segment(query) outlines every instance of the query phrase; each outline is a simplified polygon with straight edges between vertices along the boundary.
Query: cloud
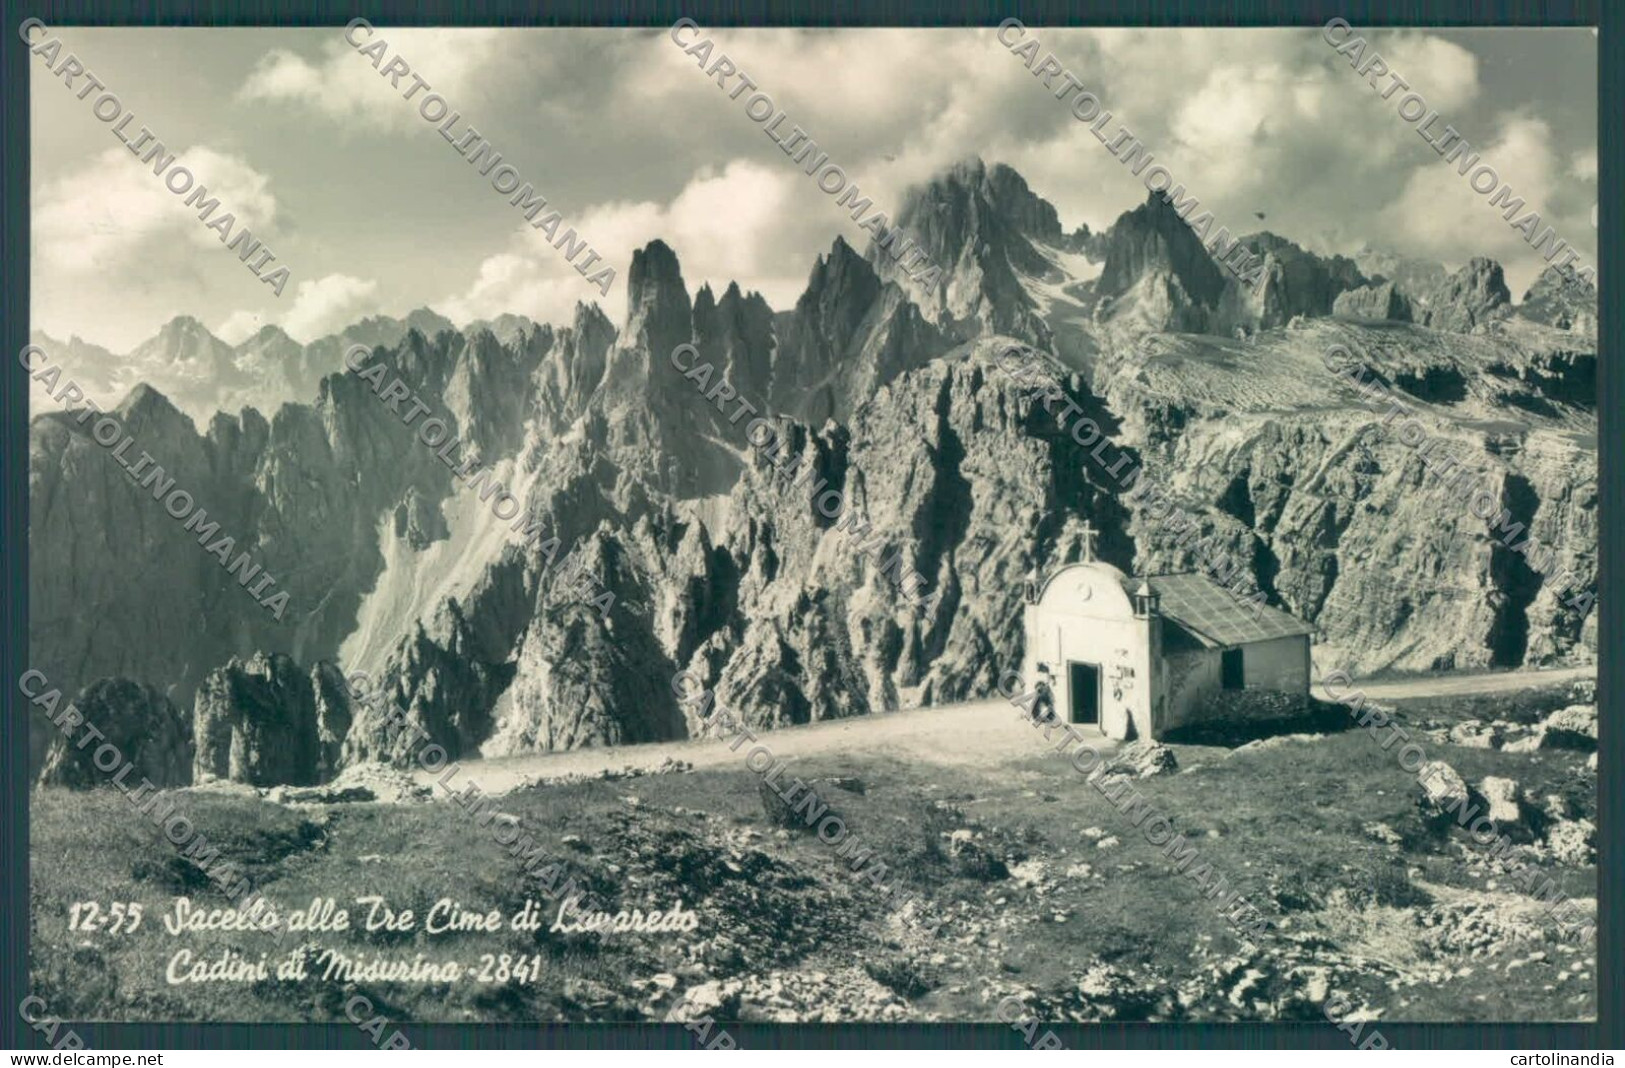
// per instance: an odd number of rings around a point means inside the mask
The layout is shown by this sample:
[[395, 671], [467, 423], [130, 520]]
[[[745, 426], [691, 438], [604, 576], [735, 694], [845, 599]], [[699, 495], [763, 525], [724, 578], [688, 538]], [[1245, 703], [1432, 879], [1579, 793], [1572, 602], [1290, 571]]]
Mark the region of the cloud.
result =
[[[37, 184], [32, 196], [31, 320], [36, 327], [60, 335], [76, 334], [118, 351], [128, 350], [177, 314], [208, 315], [212, 303], [228, 293], [233, 304], [247, 297], [274, 299], [267, 288], [222, 245], [219, 231], [207, 228], [185, 195], [173, 194], [151, 168], [120, 146], [96, 152], [58, 178]], [[279, 206], [270, 178], [237, 155], [200, 145], [177, 151], [175, 167], [184, 166], [194, 174], [193, 194], [203, 187], [220, 205], [210, 213], [215, 221], [232, 213], [231, 236], [247, 230], [285, 259], [289, 251], [278, 228]]]
[[240, 157], [200, 145], [177, 152], [172, 170], [184, 165], [197, 180], [188, 195], [175, 195], [151, 169], [160, 161], [145, 165], [125, 148], [109, 148], [96, 155], [83, 167], [41, 187], [35, 194], [32, 221], [35, 263], [46, 270], [68, 274], [98, 273], [140, 264], [150, 270], [157, 269], [177, 251], [190, 258], [190, 249], [219, 248], [221, 236], [201, 223], [196, 204], [189, 207], [185, 201], [202, 186], [221, 203], [211, 217], [230, 211], [236, 218], [231, 234], [246, 226], [263, 240], [277, 213], [277, 200], [270, 190], [270, 180]]
[[307, 343], [326, 335], [336, 333], [377, 310], [376, 294], [378, 287], [377, 281], [365, 280], [342, 274], [331, 274], [319, 279], [299, 282], [296, 298], [282, 324], [284, 330], [296, 340]]
[[[568, 322], [578, 301], [598, 301], [619, 319], [631, 251], [659, 236], [677, 249], [690, 290], [737, 280], [783, 309], [798, 297], [814, 260], [839, 233], [861, 248], [869, 237], [786, 156], [728, 93], [660, 29], [377, 30], [389, 48], [379, 67], [398, 54], [513, 159], [618, 274], [606, 300], [508, 209], [458, 188], [456, 203], [433, 204], [435, 273], [414, 270], [410, 225], [385, 227], [372, 257], [325, 262], [377, 283], [402, 308], [428, 303], [459, 321], [513, 311]], [[1521, 242], [1395, 113], [1400, 93], [1385, 101], [1314, 29], [1055, 29], [1033, 26], [1029, 34], [1101, 99], [1113, 132], [1126, 127], [1232, 232], [1264, 227], [1318, 251], [1352, 252], [1367, 244], [1458, 263], [1475, 254], [1513, 255]], [[895, 218], [908, 189], [972, 153], [1016, 167], [1072, 228], [1084, 222], [1097, 231], [1146, 199], [1146, 189], [997, 37], [994, 29], [705, 29], [704, 33], [766, 92], [888, 216]], [[278, 44], [227, 76], [234, 124], [265, 123], [286, 139], [284, 199], [327, 217], [311, 246], [313, 267], [344, 240], [331, 218], [362, 219], [381, 202], [364, 181], [313, 191], [290, 172], [343, 151], [358, 171], [391, 183], [395, 206], [427, 190], [432, 197], [467, 178], [431, 140], [429, 125], [376, 68], [334, 31], [258, 38]], [[71, 239], [36, 246], [52, 260], [60, 308], [70, 310], [86, 261], [144, 262], [159, 207], [179, 215], [172, 254], [212, 240], [137, 163], [126, 161], [125, 188], [103, 184], [62, 195], [54, 230]], [[1506, 99], [1517, 81], [1491, 62], [1438, 33], [1383, 30], [1364, 34], [1441, 116], [1479, 145], [1502, 132], [1486, 98]], [[1562, 136], [1516, 142], [1555, 159], [1533, 160], [1545, 185], [1524, 194], [1558, 217], [1586, 220], [1597, 197], [1593, 135], [1529, 107], [1524, 119], [1552, 118]], [[256, 304], [198, 272], [215, 264], [198, 255], [163, 284], [134, 272], [120, 285], [157, 289], [142, 313], [193, 311], [200, 293], [235, 332], [254, 322]], [[1443, 219], [1429, 219], [1416, 185], [1427, 180], [1454, 205]], [[416, 131], [408, 147], [391, 138], [355, 146], [353, 133]], [[281, 258], [301, 263], [303, 251], [293, 244]]]
[[[745, 93], [736, 99], [702, 71], [696, 59], [729, 55], [765, 92], [871, 195], [893, 207], [907, 189], [973, 152], [1014, 165], [1058, 209], [1066, 226], [1104, 227], [1147, 197], [1140, 180], [1122, 167], [990, 27], [984, 30], [704, 31], [717, 45], [709, 57], [688, 56], [664, 34], [623, 40], [610, 65], [619, 72], [605, 106], [619, 127], [686, 160], [698, 144], [781, 167], [789, 166], [744, 112]], [[1035, 61], [1052, 53], [1111, 113], [1107, 135], [1127, 127], [1221, 220], [1262, 210], [1291, 237], [1327, 234], [1345, 243], [1398, 193], [1406, 170], [1425, 161], [1409, 151], [1391, 102], [1384, 102], [1313, 29], [1055, 29], [1033, 26], [1022, 39], [1041, 42]], [[1396, 69], [1415, 69], [1431, 102], [1440, 109], [1465, 108], [1479, 93], [1477, 61], [1469, 50], [1428, 34], [1384, 31], [1370, 37]], [[1326, 226], [1329, 215], [1354, 215], [1346, 226]], [[704, 120], [704, 138], [695, 137], [696, 120]]]
[[[1490, 205], [1490, 195], [1475, 192], [1467, 177], [1460, 174], [1456, 165], [1447, 165], [1429, 153], [1434, 165], [1413, 171], [1395, 205], [1385, 236], [1389, 247], [1415, 255], [1426, 255], [1457, 265], [1472, 253], [1490, 256], [1502, 263], [1509, 288], [1520, 296], [1548, 264], [1503, 217], [1505, 206]], [[1512, 218], [1519, 219], [1532, 210], [1541, 214], [1536, 237], [1548, 227], [1582, 253], [1578, 266], [1595, 265], [1594, 237], [1588, 224], [1591, 195], [1565, 183], [1565, 169], [1552, 144], [1553, 134], [1547, 122], [1518, 112], [1502, 115], [1493, 141], [1471, 149], [1480, 153], [1480, 165], [1492, 166], [1500, 178], [1495, 190], [1508, 185], [1512, 195], [1527, 202]]]
[[[1397, 97], [1386, 100], [1313, 30], [1055, 30], [1032, 26], [1042, 56], [1052, 53], [1112, 112], [1107, 133], [1128, 127], [1221, 224], [1242, 233], [1265, 227], [1321, 252], [1352, 252], [1369, 243], [1458, 263], [1477, 253], [1514, 256], [1521, 241], [1466, 189], [1452, 187], [1438, 158], [1396, 114]], [[709, 64], [726, 53], [788, 117], [783, 130], [798, 124], [881, 209], [895, 216], [908, 188], [972, 153], [1014, 166], [1059, 211], [1064, 225], [1103, 228], [1147, 198], [1146, 189], [993, 33], [988, 31], [903, 30], [802, 31], [705, 28], [715, 45]], [[743, 111], [747, 93], [730, 100], [736, 76], [723, 87], [662, 32], [580, 38], [609, 80], [578, 85], [576, 93], [639, 152], [689, 176], [675, 195], [599, 203], [571, 221], [619, 271], [608, 311], [619, 317], [629, 252], [657, 235], [676, 248], [692, 292], [699, 279], [757, 287], [781, 310], [797, 298], [813, 260], [839, 232], [860, 248], [869, 238], [782, 153]], [[597, 299], [554, 251], [522, 226], [512, 245], [485, 260], [471, 286], [437, 306], [455, 320], [518, 310], [537, 318], [567, 319], [577, 299]], [[1444, 119], [1473, 115], [1482, 90], [1478, 58], [1462, 45], [1419, 31], [1378, 31], [1366, 37]], [[1415, 228], [1394, 209], [1421, 182], [1457, 200], [1456, 211]], [[1552, 191], [1555, 209], [1576, 210], [1566, 191]], [[1507, 152], [1547, 151], [1523, 139], [1508, 144]], [[1530, 186], [1549, 177], [1543, 165]]]
[[[314, 61], [286, 48], [270, 49], [255, 65], [236, 94], [240, 101], [285, 104], [339, 123], [362, 121], [396, 131], [428, 126], [414, 105], [430, 92], [440, 93], [454, 107], [488, 97], [488, 87], [500, 79], [493, 69], [500, 49], [512, 40], [511, 31], [489, 29], [378, 29], [373, 37], [358, 29], [356, 38], [365, 44], [383, 40], [388, 48], [382, 56], [361, 54], [336, 32]], [[380, 71], [398, 56], [429, 83], [411, 102], [402, 98], [414, 83], [409, 74], [383, 78]]]
[[216, 336], [227, 343], [234, 346], [239, 344], [251, 337], [266, 325], [265, 317], [259, 313], [239, 309], [210, 331]]
[[278, 325], [296, 341], [306, 345], [319, 338], [339, 332], [363, 318], [378, 312], [378, 282], [335, 273], [319, 279], [302, 281], [296, 287], [292, 304], [280, 315], [241, 310], [232, 313], [213, 332], [232, 345], [239, 344], [270, 323]]
[[570, 322], [576, 302], [600, 302], [613, 321], [622, 322], [625, 312], [627, 270], [633, 252], [659, 237], [676, 251], [691, 296], [706, 282], [718, 291], [737, 279], [746, 289], [758, 289], [775, 309], [789, 308], [805, 286], [816, 247], [828, 247], [840, 227], [841, 210], [815, 188], [808, 177], [792, 167], [772, 168], [752, 161], [733, 160], [720, 170], [706, 168], [694, 176], [668, 205], [646, 201], [601, 204], [576, 219], [566, 219], [617, 272], [612, 290], [605, 299], [531, 226], [522, 224], [509, 248], [484, 260], [473, 283], [463, 292], [434, 303], [433, 308], [459, 324], [508, 312], [524, 314], [540, 321]]
[[[1370, 223], [1401, 188], [1406, 171], [1433, 158], [1415, 152], [1393, 107], [1315, 32], [1276, 29], [1151, 31], [1091, 30], [1080, 42], [1093, 58], [1088, 63], [1102, 83], [1102, 108], [1113, 112], [1112, 130], [1130, 128], [1221, 223], [1239, 231], [1263, 226], [1313, 248], [1358, 247], [1370, 239]], [[1396, 70], [1426, 70], [1429, 100], [1439, 109], [1465, 108], [1479, 91], [1476, 59], [1457, 45], [1424, 35], [1379, 33], [1370, 40]], [[1144, 199], [1146, 189], [1090, 138], [1071, 141], [1086, 146], [1105, 166], [1104, 188], [1135, 203]], [[1092, 224], [1106, 225], [1113, 219], [1079, 205]]]

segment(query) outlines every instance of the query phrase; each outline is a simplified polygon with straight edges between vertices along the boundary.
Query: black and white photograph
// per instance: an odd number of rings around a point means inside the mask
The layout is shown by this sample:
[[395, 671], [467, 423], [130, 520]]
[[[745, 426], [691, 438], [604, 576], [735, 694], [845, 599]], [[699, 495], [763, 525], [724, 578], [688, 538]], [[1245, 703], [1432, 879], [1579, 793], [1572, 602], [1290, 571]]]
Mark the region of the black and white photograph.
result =
[[915, 1038], [970, 1024], [1002, 1049], [1077, 1049], [1089, 1025], [1299, 1025], [1300, 1042], [1342, 1051], [1402, 1049], [1405, 1025], [1567, 1025], [1574, 1054], [1602, 1058], [1619, 936], [1599, 915], [1604, 816], [1599, 810], [1600, 537], [1599, 29], [1583, 24], [1390, 26], [1309, 14], [1292, 25], [1101, 25], [967, 13], [954, 26], [750, 25], [708, 9], [605, 25], [409, 25], [378, 11], [260, 25], [121, 24], [7, 6], [9, 77], [27, 89], [17, 187], [27, 239], [7, 386], [27, 452], [13, 454], [19, 634], [6, 690], [25, 825], [12, 850], [26, 950], [7, 1046], [92, 1051], [94, 1025], [323, 1025], [350, 1049], [427, 1049], [434, 1025], [534, 1025], [532, 1045], [587, 1025], [658, 1024], [668, 1049], [740, 1049], [772, 1026], [916, 1025]]

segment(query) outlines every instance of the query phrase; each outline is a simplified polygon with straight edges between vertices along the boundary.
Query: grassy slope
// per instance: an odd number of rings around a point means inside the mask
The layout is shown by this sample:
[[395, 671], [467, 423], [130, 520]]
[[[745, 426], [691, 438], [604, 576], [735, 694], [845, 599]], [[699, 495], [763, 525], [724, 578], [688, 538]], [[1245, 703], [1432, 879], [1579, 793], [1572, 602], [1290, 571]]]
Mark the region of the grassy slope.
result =
[[[774, 831], [764, 817], [753, 774], [743, 768], [550, 786], [505, 796], [500, 806], [609, 903], [663, 908], [678, 897], [701, 918], [694, 934], [525, 934], [289, 936], [280, 953], [302, 941], [409, 960], [416, 954], [471, 963], [483, 953], [545, 954], [546, 971], [535, 985], [293, 983], [165, 985], [164, 966], [177, 947], [210, 957], [228, 945], [254, 955], [271, 948], [269, 935], [212, 932], [171, 938], [158, 925], [177, 894], [227, 904], [117, 793], [35, 793], [33, 987], [64, 1017], [243, 1020], [338, 1019], [352, 989], [398, 1020], [512, 1020], [658, 1017], [682, 990], [719, 979], [724, 1011], [749, 1016], [987, 1019], [1000, 996], [1017, 991], [1043, 1016], [1082, 1018], [1316, 1018], [1328, 990], [1397, 1020], [1559, 1020], [1595, 1016], [1592, 951], [1558, 946], [1495, 878], [1464, 838], [1431, 838], [1414, 815], [1412, 779], [1362, 731], [1240, 752], [1193, 746], [1177, 748], [1185, 772], [1135, 784], [1272, 922], [1258, 953], [1244, 953], [1219, 915], [1063, 758], [1040, 754], [985, 772], [914, 764], [871, 752], [796, 762], [795, 775], [858, 777], [867, 790], [821, 789], [855, 834], [946, 918], [935, 940], [898, 921], [876, 893], [812, 836]], [[182, 794], [184, 810], [280, 906], [376, 893], [423, 916], [439, 896], [510, 915], [538, 890], [519, 862], [452, 804], [291, 809], [240, 797]], [[1579, 753], [1506, 753], [1428, 745], [1473, 783], [1486, 774], [1511, 776], [1533, 792], [1595, 797]], [[144, 901], [148, 916], [135, 936], [69, 934], [67, 904], [84, 899]], [[945, 835], [969, 827], [1015, 874], [990, 881], [955, 874]], [[1522, 914], [1523, 940], [1496, 937], [1478, 957], [1454, 945], [1464, 913], [1496, 904], [1492, 925]], [[1596, 868], [1550, 869], [1572, 897], [1595, 898]], [[1487, 713], [1470, 698], [1424, 704], [1428, 720]], [[1405, 844], [1388, 848], [1361, 831], [1375, 821], [1394, 828]], [[675, 977], [675, 994], [647, 982], [659, 973]], [[1086, 827], [1119, 838], [1101, 850]]]

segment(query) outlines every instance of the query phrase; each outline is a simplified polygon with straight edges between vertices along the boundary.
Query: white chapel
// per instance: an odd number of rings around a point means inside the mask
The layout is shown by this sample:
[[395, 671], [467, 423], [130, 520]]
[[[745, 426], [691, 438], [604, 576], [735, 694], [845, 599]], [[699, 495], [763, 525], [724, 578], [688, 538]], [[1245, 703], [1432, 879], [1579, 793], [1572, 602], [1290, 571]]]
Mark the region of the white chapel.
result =
[[1314, 627], [1280, 610], [1246, 602], [1199, 572], [1133, 577], [1094, 557], [1094, 529], [1084, 526], [1083, 560], [1057, 569], [1041, 581], [1029, 580], [1024, 613], [1026, 644], [1023, 679], [1048, 681], [1058, 715], [1078, 728], [1094, 728], [1112, 739], [1157, 739], [1172, 729], [1215, 715], [1232, 715], [1246, 706], [1249, 696], [1276, 709], [1297, 699], [1299, 709], [1307, 703], [1310, 679], [1310, 640]]

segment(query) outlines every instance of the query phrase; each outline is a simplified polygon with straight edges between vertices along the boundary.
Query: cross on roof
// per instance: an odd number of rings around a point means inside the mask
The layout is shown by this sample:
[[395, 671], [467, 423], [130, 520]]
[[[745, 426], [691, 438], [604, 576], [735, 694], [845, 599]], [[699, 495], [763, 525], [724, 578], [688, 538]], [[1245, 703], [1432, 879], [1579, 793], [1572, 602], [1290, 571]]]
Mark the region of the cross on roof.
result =
[[1099, 532], [1095, 530], [1090, 522], [1086, 520], [1081, 531], [1083, 539], [1083, 562], [1093, 562], [1095, 558], [1095, 540]]

